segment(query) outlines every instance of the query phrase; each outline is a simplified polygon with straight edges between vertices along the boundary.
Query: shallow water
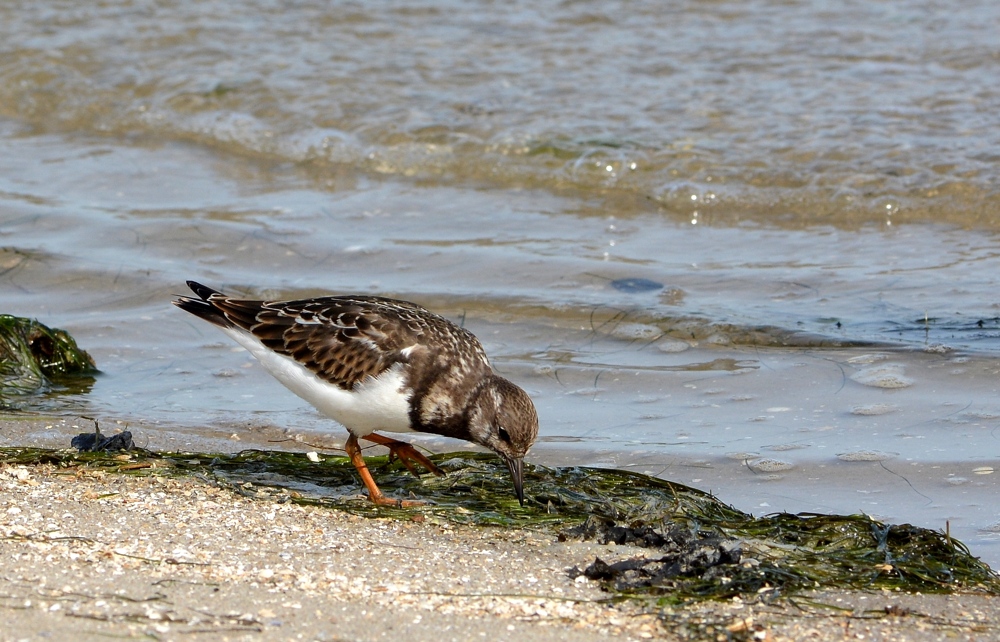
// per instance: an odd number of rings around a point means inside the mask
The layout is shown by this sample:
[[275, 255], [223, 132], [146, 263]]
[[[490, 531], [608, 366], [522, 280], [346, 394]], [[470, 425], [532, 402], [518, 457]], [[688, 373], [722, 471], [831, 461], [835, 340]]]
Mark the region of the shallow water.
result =
[[[1000, 563], [993, 466], [999, 448], [1000, 206], [1000, 89], [993, 46], [1000, 10], [989, 2], [937, 8], [913, 1], [885, 5], [751, 2], [662, 5], [582, 3], [513, 6], [429, 4], [379, 8], [306, 2], [286, 5], [152, 2], [97, 8], [41, 2], [3, 4], [0, 14], [0, 277], [3, 311], [69, 329], [104, 371], [88, 393], [47, 399], [43, 411], [128, 425], [150, 447], [235, 450], [248, 445], [303, 448], [288, 438], [333, 448], [342, 437], [212, 328], [168, 305], [190, 277], [235, 293], [266, 298], [363, 291], [415, 300], [461, 323], [482, 338], [498, 369], [529, 389], [539, 408], [543, 428], [533, 462], [630, 466], [710, 490], [743, 509], [871, 513], [883, 518], [950, 530], [993, 564]], [[60, 441], [65, 435], [42, 428], [16, 439]], [[430, 447], [462, 446], [427, 438]]]

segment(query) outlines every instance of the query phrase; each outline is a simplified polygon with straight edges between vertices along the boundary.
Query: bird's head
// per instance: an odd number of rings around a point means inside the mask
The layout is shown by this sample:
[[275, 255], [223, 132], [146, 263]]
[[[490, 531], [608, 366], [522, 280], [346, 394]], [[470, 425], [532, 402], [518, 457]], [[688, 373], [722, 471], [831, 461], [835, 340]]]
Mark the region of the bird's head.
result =
[[485, 381], [476, 397], [469, 418], [469, 429], [473, 441], [494, 451], [505, 461], [512, 475], [516, 496], [523, 506], [523, 458], [536, 439], [538, 432], [538, 420], [535, 408], [529, 396], [519, 387], [504, 378], [494, 375]]

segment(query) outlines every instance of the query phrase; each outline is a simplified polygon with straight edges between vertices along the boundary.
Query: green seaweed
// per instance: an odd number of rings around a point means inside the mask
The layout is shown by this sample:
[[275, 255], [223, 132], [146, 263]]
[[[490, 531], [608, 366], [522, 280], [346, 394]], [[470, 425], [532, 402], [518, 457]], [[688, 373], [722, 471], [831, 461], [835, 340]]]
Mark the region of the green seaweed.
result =
[[[959, 542], [940, 532], [908, 525], [888, 525], [864, 515], [778, 514], [756, 517], [733, 508], [709, 494], [684, 485], [628, 471], [576, 467], [554, 468], [525, 465], [526, 506], [521, 507], [513, 495], [506, 466], [492, 454], [450, 453], [430, 457], [447, 475], [413, 477], [400, 464], [385, 457], [366, 457], [383, 491], [390, 496], [421, 498], [429, 503], [415, 508], [376, 507], [363, 497], [355, 470], [346, 457], [328, 456], [317, 463], [301, 453], [246, 451], [233, 455], [133, 451], [129, 456], [29, 448], [1, 448], [0, 462], [95, 468], [124, 474], [198, 476], [252, 497], [326, 507], [365, 516], [532, 529], [565, 538], [579, 536], [596, 522], [663, 532], [682, 529], [699, 542], [722, 538], [740, 541], [742, 560], [701, 573], [658, 578], [624, 587], [611, 580], [604, 581], [605, 588], [618, 597], [652, 597], [663, 603], [734, 597], [787, 596], [813, 589], [828, 588], [944, 593], [972, 591], [1000, 595], [1000, 577]], [[650, 558], [658, 557], [657, 549], [648, 549]]]
[[49, 327], [33, 319], [4, 314], [0, 314], [0, 408], [11, 408], [17, 405], [14, 400], [19, 397], [46, 392], [57, 386], [74, 391], [89, 387], [93, 381], [92, 374], [97, 372], [93, 359], [83, 350], [78, 347], [74, 339], [64, 330]]

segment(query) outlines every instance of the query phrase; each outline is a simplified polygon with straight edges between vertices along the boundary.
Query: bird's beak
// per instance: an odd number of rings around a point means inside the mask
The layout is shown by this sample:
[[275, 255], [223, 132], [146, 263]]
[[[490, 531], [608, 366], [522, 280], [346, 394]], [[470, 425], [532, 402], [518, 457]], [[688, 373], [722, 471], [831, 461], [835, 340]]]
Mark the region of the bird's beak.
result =
[[523, 485], [523, 460], [520, 458], [505, 458], [513, 480], [516, 495], [521, 506], [524, 506]]

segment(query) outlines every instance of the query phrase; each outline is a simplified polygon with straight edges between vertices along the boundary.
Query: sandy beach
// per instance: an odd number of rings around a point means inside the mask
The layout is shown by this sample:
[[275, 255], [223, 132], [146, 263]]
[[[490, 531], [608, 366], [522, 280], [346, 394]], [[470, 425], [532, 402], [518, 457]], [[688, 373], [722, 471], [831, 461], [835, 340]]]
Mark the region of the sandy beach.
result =
[[568, 571], [585, 567], [598, 556], [607, 561], [650, 554], [649, 550], [584, 542], [559, 542], [553, 535], [525, 530], [358, 517], [331, 510], [255, 498], [251, 488], [241, 494], [199, 478], [135, 477], [94, 470], [0, 464], [0, 604], [3, 610], [2, 640], [137, 638], [239, 640], [470, 640], [715, 639], [754, 640], [850, 639], [881, 640], [990, 640], [1000, 634], [1000, 601], [980, 595], [941, 596], [888, 593], [825, 592], [792, 600], [747, 599], [669, 607], [638, 601], [614, 603], [593, 583]]
[[[575, 466], [631, 472], [702, 490], [747, 515], [856, 515], [961, 540], [973, 554], [1000, 570], [1000, 72], [996, 48], [1000, 2], [830, 2], [428, 2], [380, 3], [179, 1], [77, 3], [16, 0], [0, 3], [0, 312], [68, 331], [100, 369], [0, 403], [0, 448], [67, 448], [79, 432], [130, 430], [141, 450], [193, 454], [176, 475], [0, 461], [0, 642], [8, 640], [559, 640], [1000, 640], [1000, 616], [994, 596], [829, 592], [774, 600], [773, 591], [675, 608], [650, 601], [619, 601], [571, 569], [660, 552], [558, 539], [554, 532], [452, 524], [457, 515], [511, 518], [516, 500], [495, 512], [446, 508], [389, 519], [291, 501], [259, 477], [229, 481], [197, 469], [199, 454], [265, 450], [337, 456], [347, 433], [279, 383], [237, 343], [171, 304], [190, 278], [246, 299], [289, 300], [335, 294], [365, 294], [413, 301], [478, 336], [496, 371], [524, 389], [536, 407], [541, 432], [526, 461], [536, 479], [572, 493], [579, 487], [540, 470]], [[877, 536], [877, 560], [838, 566], [864, 587], [931, 555], [898, 556]], [[353, 507], [367, 505], [350, 469], [342, 484], [303, 480]], [[413, 442], [435, 453], [475, 452], [466, 442], [424, 433]], [[585, 515], [615, 496], [607, 493], [577, 500]], [[828, 543], [850, 540], [837, 531], [813, 559], [836, 565]], [[731, 562], [737, 571], [755, 568], [750, 557]]]

